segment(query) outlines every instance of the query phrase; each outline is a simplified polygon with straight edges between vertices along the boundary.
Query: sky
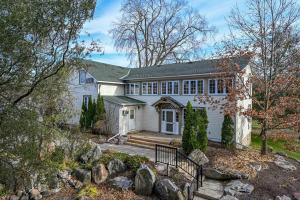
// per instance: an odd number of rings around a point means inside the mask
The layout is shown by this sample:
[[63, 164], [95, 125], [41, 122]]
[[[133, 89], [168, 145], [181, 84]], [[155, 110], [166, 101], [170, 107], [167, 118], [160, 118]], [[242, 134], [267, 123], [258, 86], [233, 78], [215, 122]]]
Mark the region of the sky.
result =
[[[114, 48], [113, 41], [109, 31], [112, 27], [113, 22], [117, 21], [121, 15], [120, 11], [121, 5], [123, 0], [97, 0], [96, 8], [95, 13], [93, 19], [85, 23], [80, 35], [80, 39], [87, 41], [95, 40], [100, 41], [100, 45], [104, 50], [104, 54], [97, 53], [93, 53], [89, 59], [96, 61], [117, 65], [127, 67], [131, 67], [125, 53], [123, 52], [117, 52]], [[203, 52], [206, 56], [211, 54], [213, 50], [212, 46], [215, 42], [220, 41], [223, 37], [227, 35], [229, 31], [228, 32], [226, 17], [229, 15], [232, 8], [237, 5], [241, 7], [244, 1], [245, 0], [188, 0], [189, 3], [193, 8], [198, 10], [200, 14], [204, 16], [208, 22], [210, 26], [216, 27], [216, 32], [213, 38], [210, 38], [203, 46]]]

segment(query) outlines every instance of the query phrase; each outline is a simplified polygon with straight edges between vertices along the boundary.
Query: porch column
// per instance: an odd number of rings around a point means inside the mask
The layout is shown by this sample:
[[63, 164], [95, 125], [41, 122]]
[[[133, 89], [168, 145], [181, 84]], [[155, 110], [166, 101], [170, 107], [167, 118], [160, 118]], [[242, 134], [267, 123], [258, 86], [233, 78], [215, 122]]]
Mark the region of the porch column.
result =
[[159, 131], [157, 132], [161, 133], [161, 110], [159, 107], [158, 112], [159, 118], [158, 116], [159, 124]]

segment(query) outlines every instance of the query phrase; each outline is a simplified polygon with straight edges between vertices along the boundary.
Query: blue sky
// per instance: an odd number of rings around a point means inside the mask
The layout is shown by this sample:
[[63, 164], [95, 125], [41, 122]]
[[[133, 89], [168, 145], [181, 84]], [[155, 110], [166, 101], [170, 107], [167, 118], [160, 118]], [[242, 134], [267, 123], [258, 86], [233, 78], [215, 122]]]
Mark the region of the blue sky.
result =
[[[124, 53], [116, 51], [113, 46], [113, 41], [109, 33], [113, 22], [118, 20], [121, 15], [119, 11], [121, 7], [122, 0], [97, 0], [96, 11], [93, 19], [87, 22], [86, 23], [81, 33], [81, 39], [86, 41], [93, 40], [101, 40], [101, 45], [104, 49], [104, 55], [94, 53], [90, 59], [101, 62], [113, 64], [121, 66], [129, 66], [129, 61]], [[238, 4], [239, 8], [246, 0], [188, 0], [188, 2], [204, 16], [205, 16], [209, 24], [216, 27], [217, 31], [213, 39], [209, 39], [204, 45], [203, 48], [205, 55], [209, 55], [212, 50], [212, 45], [221, 39], [228, 34], [227, 23], [225, 17], [227, 17], [230, 13], [231, 8]]]

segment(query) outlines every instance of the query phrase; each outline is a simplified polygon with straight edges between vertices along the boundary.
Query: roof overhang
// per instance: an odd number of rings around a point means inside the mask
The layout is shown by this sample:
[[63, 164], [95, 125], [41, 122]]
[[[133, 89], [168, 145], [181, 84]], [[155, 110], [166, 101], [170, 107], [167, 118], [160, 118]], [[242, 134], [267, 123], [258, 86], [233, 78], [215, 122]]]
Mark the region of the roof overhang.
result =
[[161, 97], [159, 100], [152, 104], [152, 106], [154, 106], [156, 108], [162, 107], [164, 105], [168, 105], [168, 104], [172, 106], [173, 108], [177, 109], [184, 108], [185, 106], [179, 102], [174, 99], [174, 98], [167, 96], [165, 97]]

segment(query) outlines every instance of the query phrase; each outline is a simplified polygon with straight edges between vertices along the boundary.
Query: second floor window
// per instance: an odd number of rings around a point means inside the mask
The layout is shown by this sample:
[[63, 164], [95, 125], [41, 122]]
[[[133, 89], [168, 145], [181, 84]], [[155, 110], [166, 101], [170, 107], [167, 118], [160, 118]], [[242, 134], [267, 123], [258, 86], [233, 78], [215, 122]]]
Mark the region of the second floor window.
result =
[[86, 82], [86, 71], [84, 70], [79, 70], [79, 84], [85, 84]]
[[204, 93], [202, 92], [203, 90], [203, 80], [198, 80], [200, 81], [194, 80], [184, 80], [183, 83], [183, 94], [192, 95], [198, 94], [197, 93], [197, 87], [200, 85], [196, 83], [202, 83], [200, 86], [201, 88], [199, 88], [198, 91], [199, 93], [199, 89], [200, 89], [202, 88], [202, 90], [202, 91], [200, 90], [201, 93], [200, 94]]
[[209, 80], [209, 93], [211, 94], [215, 94], [216, 90], [214, 89], [216, 89], [215, 85], [216, 87], [215, 80]]
[[83, 102], [86, 108], [88, 109], [88, 103], [90, 97], [91, 99], [91, 95], [83, 95]]
[[224, 94], [228, 93], [230, 88], [231, 88], [233, 83], [232, 80], [233, 79], [210, 79], [209, 82], [209, 94]]
[[157, 82], [143, 82], [142, 85], [142, 94], [145, 95], [154, 95], [158, 94], [158, 91]]
[[179, 88], [178, 81], [165, 81], [161, 82], [161, 94], [165, 95], [169, 94], [170, 95], [178, 95], [179, 93]]
[[125, 93], [128, 95], [138, 95], [139, 93], [139, 83], [128, 83], [130, 84], [126, 84], [125, 87]]

